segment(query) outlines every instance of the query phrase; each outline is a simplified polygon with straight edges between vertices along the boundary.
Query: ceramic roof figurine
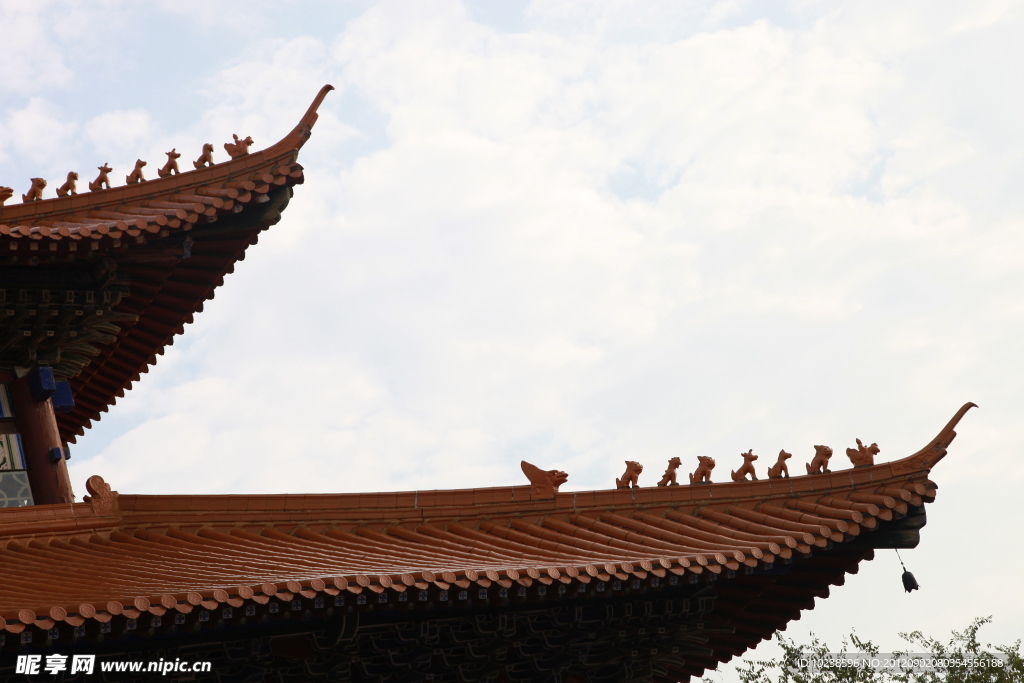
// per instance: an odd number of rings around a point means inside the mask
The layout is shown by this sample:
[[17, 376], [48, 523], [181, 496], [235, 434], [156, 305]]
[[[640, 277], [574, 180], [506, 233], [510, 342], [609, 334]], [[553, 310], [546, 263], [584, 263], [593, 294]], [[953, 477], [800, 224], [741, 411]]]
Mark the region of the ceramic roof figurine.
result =
[[625, 461], [626, 469], [622, 477], [616, 480], [616, 487], [621, 489], [631, 487], [635, 488], [639, 486], [638, 479], [643, 470], [643, 466], [639, 462], [633, 461]]
[[730, 473], [733, 481], [745, 481], [748, 474], [752, 480], [758, 480], [754, 469], [753, 462], [759, 457], [753, 453], [751, 448], [748, 452], [740, 454], [744, 461], [742, 466], [737, 470]]

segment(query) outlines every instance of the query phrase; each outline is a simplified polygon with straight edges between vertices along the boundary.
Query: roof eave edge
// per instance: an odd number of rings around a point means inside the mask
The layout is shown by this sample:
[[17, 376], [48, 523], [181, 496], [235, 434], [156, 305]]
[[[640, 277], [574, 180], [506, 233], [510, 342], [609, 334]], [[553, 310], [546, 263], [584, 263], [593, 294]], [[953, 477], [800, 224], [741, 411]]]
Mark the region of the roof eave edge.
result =
[[909, 470], [929, 470], [947, 454], [947, 449], [956, 436], [955, 429], [959, 422], [971, 408], [978, 407], [974, 402], [966, 402], [931, 442], [916, 453], [891, 463], [894, 473]]
[[310, 137], [312, 128], [318, 118], [318, 109], [330, 91], [335, 89], [333, 85], [325, 84], [320, 90], [297, 125], [286, 136], [276, 143], [263, 150], [264, 155], [273, 156], [287, 151], [300, 149]]

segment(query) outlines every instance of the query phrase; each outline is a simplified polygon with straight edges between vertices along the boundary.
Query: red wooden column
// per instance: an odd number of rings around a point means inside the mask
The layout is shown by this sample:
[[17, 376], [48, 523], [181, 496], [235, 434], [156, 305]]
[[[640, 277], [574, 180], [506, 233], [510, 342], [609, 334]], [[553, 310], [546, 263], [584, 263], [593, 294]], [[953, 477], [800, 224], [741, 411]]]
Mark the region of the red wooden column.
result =
[[51, 461], [50, 449], [63, 447], [50, 398], [40, 402], [34, 401], [29, 385], [29, 377], [11, 381], [10, 388], [12, 405], [21, 437], [29, 480], [35, 504], [72, 503], [74, 498], [64, 457], [55, 463]]

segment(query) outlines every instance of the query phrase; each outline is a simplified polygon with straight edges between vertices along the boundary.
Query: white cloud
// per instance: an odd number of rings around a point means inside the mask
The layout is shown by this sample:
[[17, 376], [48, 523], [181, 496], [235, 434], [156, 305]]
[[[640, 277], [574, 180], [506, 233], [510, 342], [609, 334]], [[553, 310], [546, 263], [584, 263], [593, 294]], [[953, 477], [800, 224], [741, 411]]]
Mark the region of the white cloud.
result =
[[72, 76], [72, 72], [65, 63], [63, 52], [50, 34], [51, 24], [60, 14], [60, 7], [55, 7], [55, 3], [45, 1], [26, 3], [15, 0], [0, 1], [0, 62], [4, 67], [0, 72], [0, 91], [16, 90], [29, 92], [37, 88], [66, 83]]
[[0, 155], [3, 155], [5, 144], [9, 151], [33, 159], [32, 167], [26, 170], [29, 174], [34, 175], [60, 162], [60, 158], [74, 143], [74, 138], [79, 126], [74, 122], [64, 120], [47, 99], [32, 96], [23, 108], [12, 111], [6, 116], [6, 121], [0, 120]]
[[105, 151], [109, 154], [122, 155], [131, 153], [150, 141], [154, 134], [152, 121], [145, 109], [108, 111], [88, 121], [84, 127], [85, 134], [96, 149]]

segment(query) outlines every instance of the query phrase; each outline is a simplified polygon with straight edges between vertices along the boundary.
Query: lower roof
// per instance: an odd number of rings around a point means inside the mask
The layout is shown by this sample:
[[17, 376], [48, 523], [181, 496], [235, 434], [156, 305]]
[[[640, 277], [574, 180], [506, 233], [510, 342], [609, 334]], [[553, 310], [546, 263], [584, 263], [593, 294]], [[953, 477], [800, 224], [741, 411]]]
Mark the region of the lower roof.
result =
[[[436, 600], [438, 591], [521, 590], [526, 601], [538, 599], [541, 587], [584, 593], [611, 582], [715, 582], [722, 588], [733, 584], [737, 601], [718, 615], [735, 630], [717, 645], [730, 656], [749, 648], [807, 608], [878, 547], [912, 547], [924, 522], [923, 507], [934, 500], [937, 487], [927, 476], [956, 434], [952, 428], [972, 404], [967, 404], [926, 448], [900, 461], [822, 474], [748, 482], [562, 493], [544, 497], [528, 486], [442, 491], [327, 495], [179, 496], [118, 495], [97, 476], [88, 480], [89, 502], [0, 510], [0, 564], [6, 568], [0, 590], [0, 625], [11, 633], [143, 615], [190, 614], [194, 611], [343, 596], [391, 596], [392, 603], [424, 591]], [[783, 568], [814, 573], [822, 580], [758, 590], [749, 583], [758, 577], [769, 577]]]

